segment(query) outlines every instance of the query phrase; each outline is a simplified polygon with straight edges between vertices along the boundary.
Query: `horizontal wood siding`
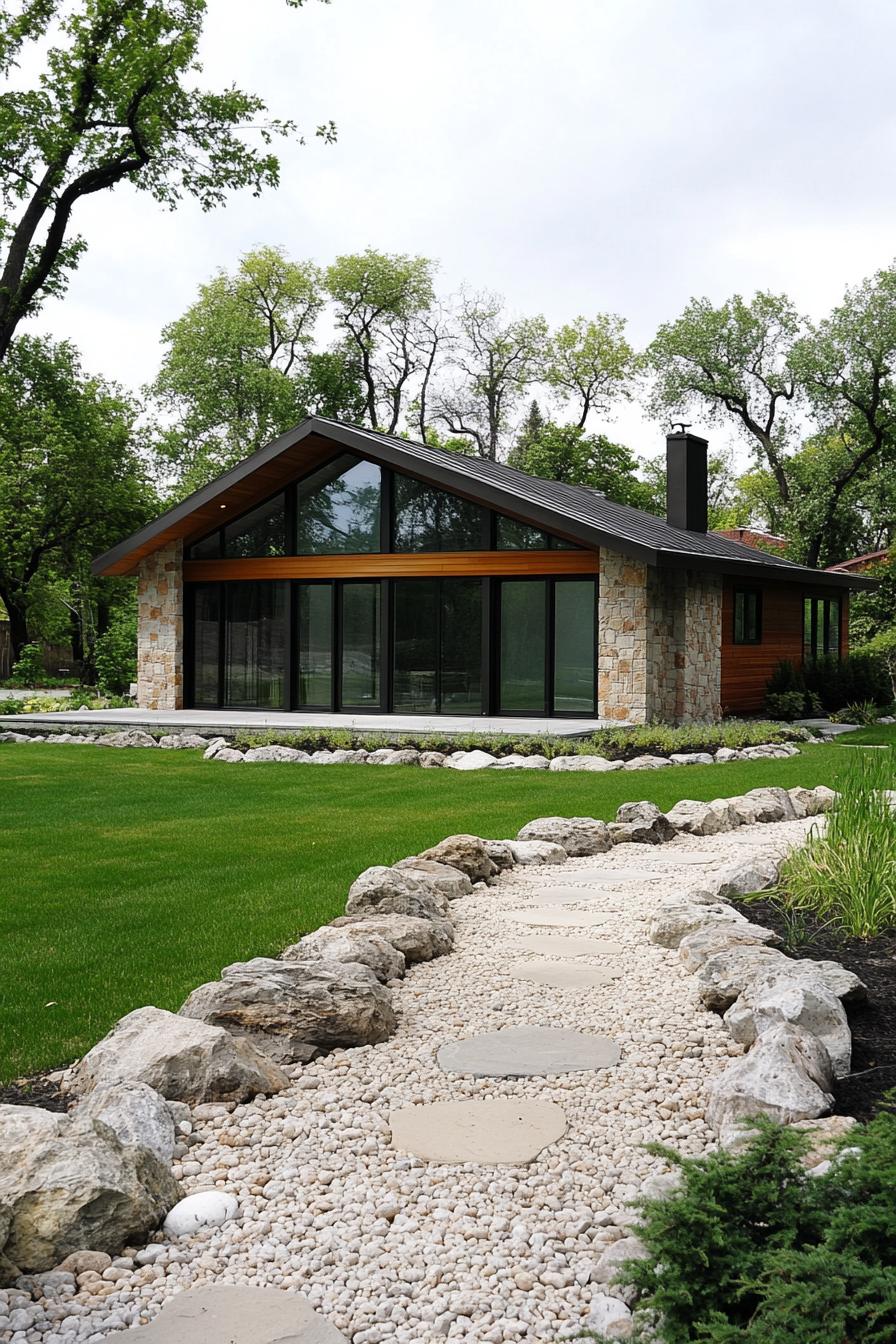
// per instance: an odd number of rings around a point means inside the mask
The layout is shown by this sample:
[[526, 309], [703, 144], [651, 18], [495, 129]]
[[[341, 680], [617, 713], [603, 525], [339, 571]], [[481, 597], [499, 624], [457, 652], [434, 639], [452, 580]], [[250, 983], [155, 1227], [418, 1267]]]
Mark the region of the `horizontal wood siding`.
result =
[[401, 554], [339, 555], [218, 560], [197, 560], [184, 562], [185, 581], [276, 579], [339, 579], [393, 577], [466, 576], [504, 576], [597, 574], [599, 570], [598, 552], [554, 550], [484, 551]]
[[[780, 661], [787, 660], [799, 667], [803, 660], [803, 601], [806, 596], [839, 596], [842, 604], [840, 644], [841, 655], [848, 651], [848, 595], [844, 590], [818, 585], [804, 588], [797, 584], [740, 585], [726, 578], [723, 589], [723, 620], [721, 674], [721, 701], [724, 712], [744, 713], [762, 711], [767, 681]], [[733, 592], [740, 587], [762, 587], [762, 641], [756, 645], [735, 645], [733, 638]]]

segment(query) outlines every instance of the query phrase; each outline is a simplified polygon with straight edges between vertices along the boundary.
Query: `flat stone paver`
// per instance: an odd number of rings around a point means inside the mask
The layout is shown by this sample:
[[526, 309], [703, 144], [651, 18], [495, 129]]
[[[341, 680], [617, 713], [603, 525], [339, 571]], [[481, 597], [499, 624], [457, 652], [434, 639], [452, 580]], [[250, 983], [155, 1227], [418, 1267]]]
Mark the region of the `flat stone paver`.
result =
[[128, 1332], [128, 1339], [143, 1344], [347, 1344], [346, 1337], [314, 1310], [301, 1295], [287, 1293], [277, 1288], [228, 1285], [195, 1288], [178, 1294], [170, 1299], [151, 1323]]
[[503, 912], [501, 918], [522, 924], [547, 927], [594, 927], [612, 921], [612, 915], [606, 913], [586, 910], [555, 909], [548, 906], [537, 906], [526, 909], [519, 909]]
[[611, 940], [593, 939], [572, 936], [564, 937], [545, 934], [534, 934], [519, 939], [513, 947], [517, 950], [521, 950], [545, 956], [555, 956], [573, 958], [588, 956], [617, 956], [623, 954], [625, 950], [622, 944]]
[[653, 869], [631, 868], [621, 867], [615, 868], [608, 865], [601, 867], [588, 867], [579, 869], [568, 875], [561, 871], [556, 876], [560, 885], [576, 883], [585, 883], [602, 887], [656, 880], [660, 875]]
[[619, 978], [622, 971], [560, 962], [530, 960], [513, 962], [505, 970], [516, 979], [558, 988], [573, 988], [577, 989], [604, 986]]
[[447, 1043], [437, 1051], [437, 1064], [446, 1072], [468, 1074], [479, 1077], [539, 1077], [612, 1067], [619, 1062], [620, 1052], [615, 1042], [606, 1037], [588, 1034], [570, 1029], [535, 1026], [519, 1026]]
[[568, 884], [564, 886], [541, 888], [533, 891], [533, 895], [536, 899], [539, 905], [556, 906], [568, 905], [597, 898], [603, 892], [575, 887]]
[[562, 1138], [568, 1128], [564, 1110], [552, 1101], [520, 1099], [445, 1101], [393, 1110], [389, 1116], [393, 1147], [432, 1162], [524, 1165], [533, 1161], [544, 1148]]
[[[675, 849], [674, 845], [665, 845], [661, 849], [657, 859], [664, 864], [680, 864], [692, 866], [708, 866], [723, 861], [723, 856]], [[651, 873], [652, 879], [667, 875], [663, 873]]]

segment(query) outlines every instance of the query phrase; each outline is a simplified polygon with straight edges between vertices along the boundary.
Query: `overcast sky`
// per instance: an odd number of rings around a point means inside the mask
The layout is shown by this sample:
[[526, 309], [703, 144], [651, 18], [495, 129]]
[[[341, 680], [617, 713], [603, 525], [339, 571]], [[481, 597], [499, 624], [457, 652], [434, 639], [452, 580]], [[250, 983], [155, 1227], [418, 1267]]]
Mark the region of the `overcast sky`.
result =
[[[554, 324], [583, 312], [616, 311], [629, 318], [631, 338], [642, 344], [695, 293], [718, 299], [760, 288], [787, 289], [804, 311], [819, 317], [844, 290], [896, 255], [892, 58], [896, 43], [896, 7], [891, 0], [408, 0], [334, 0], [293, 11], [281, 0], [210, 0], [204, 57], [209, 84], [237, 83], [266, 97], [271, 111], [309, 128], [331, 117], [338, 125], [338, 144], [283, 148], [281, 189], [255, 200], [246, 192], [209, 215], [188, 204], [171, 215], [128, 187], [81, 205], [76, 222], [91, 244], [64, 301], [47, 304], [37, 325], [80, 345], [88, 367], [138, 388], [159, 365], [159, 329], [188, 305], [202, 281], [256, 244], [283, 244], [295, 257], [329, 258], [368, 246], [435, 257], [446, 293], [463, 283], [501, 291], [516, 313], [543, 312]], [[611, 431], [644, 452], [658, 449], [662, 431], [625, 412]]]

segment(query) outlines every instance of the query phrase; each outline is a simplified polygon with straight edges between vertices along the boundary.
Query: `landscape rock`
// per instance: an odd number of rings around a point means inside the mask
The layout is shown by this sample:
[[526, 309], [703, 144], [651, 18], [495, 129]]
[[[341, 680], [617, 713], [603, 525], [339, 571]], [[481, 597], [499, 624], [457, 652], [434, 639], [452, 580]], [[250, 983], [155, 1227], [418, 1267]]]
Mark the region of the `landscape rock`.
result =
[[[448, 915], [449, 900], [422, 878], [409, 871], [376, 864], [362, 872], [350, 888], [346, 906], [346, 914], [396, 914], [427, 918], [443, 918]], [[427, 850], [427, 857], [433, 852]]]
[[339, 928], [358, 927], [378, 934], [404, 955], [408, 964], [430, 960], [448, 953], [453, 946], [455, 937], [453, 923], [447, 918], [432, 919], [393, 914], [365, 914], [342, 917], [332, 921], [330, 927]]
[[715, 761], [718, 763], [727, 763], [741, 758], [741, 754], [739, 750], [726, 747], [719, 747], [715, 753]]
[[[741, 947], [761, 945], [774, 945], [780, 942], [779, 936], [771, 930], [745, 920], [741, 922], [720, 923], [715, 922], [697, 928], [683, 937], [678, 945], [679, 957], [688, 972], [695, 973], [711, 957], [719, 953]], [[688, 896], [693, 899], [693, 891]]]
[[492, 840], [484, 839], [483, 843], [489, 857], [495, 865], [498, 872], [508, 871], [514, 867], [516, 863], [511, 847], [510, 842], [503, 840]]
[[628, 827], [626, 838], [636, 843], [660, 844], [672, 840], [676, 833], [675, 827], [671, 824], [665, 814], [653, 803], [646, 801], [625, 803], [618, 808], [616, 816], [616, 823]]
[[731, 924], [747, 923], [744, 917], [731, 907], [721, 903], [710, 905], [685, 902], [662, 905], [649, 922], [649, 938], [652, 943], [671, 949], [677, 948], [685, 937], [699, 929], [720, 924], [727, 926]]
[[718, 1133], [725, 1126], [763, 1114], [784, 1124], [817, 1117], [826, 1113], [833, 1103], [832, 1089], [833, 1081], [830, 1060], [823, 1046], [812, 1036], [789, 1023], [780, 1023], [765, 1030], [756, 1040], [751, 1050], [709, 1083], [706, 1113], [707, 1123]]
[[168, 1099], [196, 1103], [224, 1100], [243, 1101], [259, 1093], [277, 1093], [290, 1083], [286, 1075], [247, 1041], [238, 1040], [225, 1030], [147, 1005], [126, 1015], [74, 1066], [67, 1084], [70, 1090], [83, 1095], [100, 1086], [130, 1081], [142, 1081]]
[[674, 765], [682, 766], [689, 765], [698, 765], [713, 764], [715, 759], [712, 754], [705, 752], [692, 752], [690, 753], [672, 753], [669, 758]]
[[836, 962], [828, 960], [788, 959], [784, 963], [771, 966], [761, 974], [761, 978], [753, 985], [758, 993], [796, 982], [804, 983], [819, 980], [843, 1002], [862, 1001], [867, 997], [867, 987], [857, 975]]
[[570, 772], [605, 772], [623, 769], [623, 762], [616, 760], [610, 760], [598, 755], [578, 754], [576, 755], [558, 756], [551, 759], [548, 766], [551, 771]]
[[666, 814], [669, 823], [677, 831], [698, 836], [710, 836], [733, 828], [726, 808], [713, 807], [710, 803], [685, 799], [675, 804]]
[[755, 983], [747, 988], [724, 1015], [724, 1021], [733, 1039], [749, 1046], [769, 1028], [780, 1022], [789, 1022], [818, 1039], [827, 1050], [835, 1079], [849, 1075], [851, 1064], [851, 1035], [845, 1011], [840, 1000], [820, 978], [795, 980], [778, 975], [776, 984]]
[[403, 765], [410, 766], [418, 766], [420, 762], [420, 752], [413, 749], [402, 749], [382, 748], [368, 753], [366, 763], [370, 765], [383, 766]]
[[759, 820], [791, 820], [796, 819], [796, 812], [790, 795], [786, 788], [766, 786], [749, 790], [745, 796], [749, 799], [755, 799], [762, 805], [771, 809], [775, 803], [780, 807], [780, 816], [769, 816], [761, 815]]
[[261, 957], [223, 968], [220, 980], [201, 985], [190, 994], [179, 1011], [184, 1017], [198, 1019], [250, 1040], [259, 1050], [278, 1062], [290, 1063], [309, 1058], [309, 1048], [372, 1044], [387, 1039], [395, 1029], [396, 1021], [390, 992], [380, 984], [369, 965], [321, 960], [283, 961]]
[[153, 748], [159, 745], [153, 737], [144, 731], [135, 729], [98, 735], [95, 740], [94, 745], [117, 748]]
[[613, 847], [607, 825], [602, 821], [586, 817], [554, 817], [538, 818], [524, 825], [518, 833], [517, 840], [522, 841], [536, 840], [559, 845], [571, 857], [584, 857], [608, 851]]
[[490, 753], [480, 750], [454, 752], [444, 760], [444, 767], [462, 771], [482, 769], [492, 767], [496, 762], [497, 758]]
[[410, 857], [400, 861], [394, 865], [397, 870], [409, 872], [424, 881], [434, 890], [445, 896], [449, 901], [457, 899], [471, 893], [473, 888], [469, 877], [459, 869], [446, 864], [418, 857]]
[[310, 760], [308, 753], [300, 750], [279, 745], [270, 745], [251, 748], [244, 753], [243, 759], [248, 763], [266, 762], [297, 763]]
[[494, 875], [497, 869], [489, 855], [484, 841], [479, 837], [468, 834], [456, 834], [446, 838], [434, 846], [422, 852], [418, 857], [448, 865], [459, 869], [467, 875], [471, 881], [486, 880]]
[[285, 1292], [278, 1288], [223, 1284], [195, 1286], [168, 1299], [153, 1321], [129, 1333], [135, 1344], [347, 1344], [346, 1338], [298, 1294]]
[[242, 752], [233, 748], [224, 747], [217, 750], [211, 758], [217, 762], [235, 763], [244, 761], [244, 756]]
[[507, 841], [515, 863], [520, 865], [543, 864], [555, 864], [564, 863], [568, 857], [566, 851], [558, 844], [535, 840], [525, 841]]
[[424, 768], [439, 768], [443, 766], [446, 759], [445, 754], [437, 751], [425, 751], [420, 753], [419, 761], [419, 765]]
[[239, 1205], [234, 1196], [219, 1190], [207, 1190], [194, 1193], [180, 1200], [169, 1212], [162, 1227], [167, 1236], [192, 1235], [202, 1228], [219, 1226], [237, 1216]]
[[165, 1164], [145, 1147], [123, 1146], [110, 1129], [87, 1117], [77, 1118], [32, 1107], [0, 1105], [0, 1152], [4, 1161], [0, 1173], [0, 1207], [6, 1206], [11, 1213], [4, 1252], [5, 1257], [25, 1273], [50, 1271], [73, 1252], [91, 1249], [116, 1254], [126, 1245], [142, 1242], [179, 1197], [179, 1187]]
[[625, 770], [650, 770], [669, 767], [671, 763], [668, 758], [647, 754], [632, 758], [624, 763]]
[[732, 947], [708, 957], [698, 971], [696, 977], [699, 997], [707, 1008], [722, 1013], [732, 1004], [756, 977], [766, 971], [780, 966], [790, 960], [771, 946], [746, 946]]
[[507, 756], [498, 758], [493, 769], [526, 769], [545, 770], [549, 769], [550, 763], [547, 757], [537, 754], [528, 756], [517, 753], [512, 753]]
[[88, 1250], [71, 1253], [59, 1264], [55, 1268], [57, 1272], [71, 1273], [76, 1276], [86, 1272], [101, 1273], [112, 1264], [112, 1258], [108, 1253]]
[[203, 754], [203, 759], [213, 759], [219, 751], [227, 745], [227, 739], [221, 736], [212, 738]]
[[840, 1142], [859, 1122], [852, 1116], [833, 1115], [816, 1119], [796, 1121], [789, 1127], [799, 1132], [807, 1133], [811, 1141], [811, 1146], [802, 1159], [803, 1166], [807, 1169], [815, 1168], [820, 1162], [831, 1159]]
[[836, 804], [839, 799], [839, 793], [831, 789], [827, 786], [819, 785], [812, 790], [815, 799], [816, 813], [824, 813], [830, 811]]
[[196, 733], [176, 733], [161, 737], [158, 742], [158, 747], [166, 749], [206, 749], [209, 739]]
[[[627, 1236], [612, 1243], [603, 1251], [592, 1270], [590, 1281], [601, 1284], [613, 1284], [617, 1287], [616, 1281], [617, 1275], [623, 1266], [634, 1260], [648, 1258], [648, 1250], [637, 1236]], [[632, 1302], [635, 1296], [635, 1291], [632, 1287], [621, 1288], [620, 1294], [623, 1301]]]
[[778, 864], [773, 858], [757, 858], [734, 864], [722, 872], [717, 879], [717, 895], [724, 900], [731, 899], [769, 889], [775, 886], [778, 880], [779, 868]]
[[289, 961], [312, 960], [317, 957], [329, 961], [359, 963], [370, 968], [381, 982], [404, 977], [406, 966], [405, 955], [379, 934], [360, 925], [341, 928], [324, 926], [305, 936], [297, 943], [283, 950], [281, 959]]
[[600, 1339], [615, 1340], [626, 1340], [632, 1337], [634, 1326], [631, 1310], [620, 1298], [597, 1292], [591, 1299], [589, 1315], [577, 1324], [576, 1331], [588, 1330]]
[[97, 1087], [83, 1099], [71, 1114], [79, 1120], [89, 1118], [108, 1126], [122, 1144], [148, 1148], [163, 1164], [170, 1165], [176, 1140], [174, 1122], [165, 1099], [153, 1088], [142, 1082], [132, 1081]]

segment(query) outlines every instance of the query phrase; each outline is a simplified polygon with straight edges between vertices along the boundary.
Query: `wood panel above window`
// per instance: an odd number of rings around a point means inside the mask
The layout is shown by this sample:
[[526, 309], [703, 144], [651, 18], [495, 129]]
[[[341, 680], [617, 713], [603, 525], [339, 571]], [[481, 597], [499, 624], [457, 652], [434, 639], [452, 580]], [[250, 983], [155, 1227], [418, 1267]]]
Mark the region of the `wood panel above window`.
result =
[[378, 553], [345, 555], [290, 556], [184, 561], [184, 579], [189, 582], [204, 582], [221, 580], [419, 577], [446, 575], [508, 576], [591, 574], [599, 573], [599, 556], [596, 551], [572, 550], [492, 551], [437, 552], [407, 554]]

